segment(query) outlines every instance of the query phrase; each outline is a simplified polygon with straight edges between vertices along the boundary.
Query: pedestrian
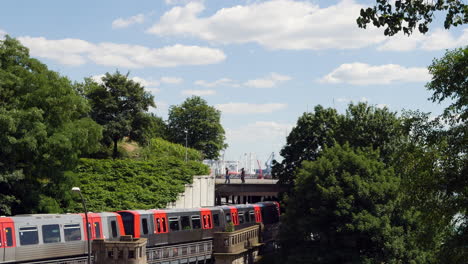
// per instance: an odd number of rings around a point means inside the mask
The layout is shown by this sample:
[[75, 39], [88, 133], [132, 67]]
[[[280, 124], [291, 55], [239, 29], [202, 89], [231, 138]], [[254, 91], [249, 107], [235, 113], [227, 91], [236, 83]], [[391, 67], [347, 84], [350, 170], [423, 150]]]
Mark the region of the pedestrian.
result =
[[241, 179], [242, 183], [245, 183], [245, 171], [243, 167], [241, 170]]
[[226, 166], [225, 171], [226, 171], [225, 174], [225, 184], [230, 184], [230, 177], [228, 168]]

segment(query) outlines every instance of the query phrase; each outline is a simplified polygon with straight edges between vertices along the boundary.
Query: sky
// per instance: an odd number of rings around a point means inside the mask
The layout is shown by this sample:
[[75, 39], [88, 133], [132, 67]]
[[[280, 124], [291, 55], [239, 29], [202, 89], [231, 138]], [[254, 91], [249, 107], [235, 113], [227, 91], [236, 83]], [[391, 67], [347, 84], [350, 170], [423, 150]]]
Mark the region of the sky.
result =
[[419, 110], [438, 115], [444, 106], [428, 101], [431, 94], [424, 86], [431, 78], [427, 70], [433, 59], [443, 56], [446, 50], [468, 44], [468, 28], [465, 26], [444, 30], [442, 14], [438, 14], [428, 33], [421, 35], [385, 37], [382, 30], [369, 26], [366, 30], [358, 28], [355, 22], [361, 8], [371, 6], [375, 1], [345, 0], [341, 1], [321, 0], [310, 1], [276, 0], [259, 1], [249, 0], [158, 0], [125, 1], [121, 0], [79, 1], [46, 0], [41, 1], [2, 1], [0, 12], [0, 37], [7, 34], [20, 40], [30, 51], [30, 55], [47, 64], [50, 69], [79, 82], [86, 77], [97, 78], [107, 72], [129, 72], [132, 79], [139, 82], [154, 96], [157, 107], [150, 110], [166, 120], [170, 105], [179, 105], [188, 97], [196, 94], [221, 111], [221, 122], [226, 132], [228, 147], [223, 153], [225, 160], [237, 160], [252, 152], [262, 164], [274, 152], [277, 158], [287, 136], [301, 115], [319, 105], [336, 108], [342, 114], [350, 103], [364, 102], [399, 112], [404, 109]]

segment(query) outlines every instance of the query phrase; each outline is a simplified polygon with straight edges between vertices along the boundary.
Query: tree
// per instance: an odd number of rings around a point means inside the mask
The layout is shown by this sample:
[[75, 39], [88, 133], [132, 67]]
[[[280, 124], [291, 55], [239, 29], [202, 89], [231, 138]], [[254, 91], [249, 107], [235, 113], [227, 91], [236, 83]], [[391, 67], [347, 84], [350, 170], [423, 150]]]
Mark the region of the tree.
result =
[[165, 123], [162, 118], [157, 116], [152, 113], [146, 113], [142, 112], [137, 115], [133, 121], [132, 126], [133, 129], [130, 132], [129, 138], [134, 141], [135, 141], [141, 145], [147, 145], [152, 139], [157, 138], [161, 138], [166, 139], [167, 137], [166, 133], [167, 127]]
[[337, 144], [330, 148], [325, 148], [318, 159], [314, 161], [303, 161], [297, 175], [297, 183], [286, 202], [287, 211], [282, 219], [281, 232], [281, 246], [286, 263], [430, 263], [432, 252], [412, 243], [411, 237], [418, 229], [418, 224], [415, 220], [416, 210], [400, 208], [400, 179], [395, 174], [392, 168], [380, 161], [380, 153], [369, 148], [354, 150], [347, 143], [343, 146]]
[[102, 84], [98, 84], [89, 79], [85, 80], [84, 94], [89, 100], [92, 108], [91, 117], [104, 128], [103, 137], [104, 143], [108, 145], [113, 144], [113, 156], [115, 159], [118, 155], [118, 150], [117, 143], [125, 137], [130, 135], [134, 130], [134, 134], [143, 134], [135, 131], [141, 128], [144, 124], [138, 121], [144, 117], [144, 113], [148, 110], [150, 106], [155, 107], [154, 98], [151, 94], [145, 91], [143, 86], [136, 82], [128, 78], [128, 74], [124, 75], [117, 71], [113, 74], [106, 73], [102, 80]]
[[446, 108], [444, 113], [445, 117], [450, 119], [455, 122], [463, 122], [467, 121], [468, 117], [468, 46], [465, 47], [447, 51], [443, 57], [439, 59], [434, 59], [432, 63], [428, 68], [429, 72], [432, 76], [432, 80], [426, 85], [427, 89], [434, 93], [430, 99], [434, 102], [440, 103], [445, 100], [449, 100], [453, 102]]
[[102, 128], [87, 116], [90, 108], [84, 97], [80, 96], [78, 92], [69, 80], [55, 72], [48, 70], [47, 66], [35, 59], [29, 57], [29, 51], [16, 40], [7, 36], [0, 43], [0, 191], [0, 214], [4, 215], [39, 212], [60, 212], [70, 202], [70, 190], [73, 178], [67, 171], [73, 169], [81, 155], [95, 151], [97, 144], [102, 136]]
[[394, 35], [402, 30], [405, 34], [410, 35], [417, 26], [420, 33], [425, 33], [428, 31], [429, 25], [432, 21], [434, 16], [434, 12], [439, 11], [446, 12], [444, 26], [447, 30], [452, 26], [456, 26], [468, 23], [468, 6], [461, 0], [441, 0], [431, 1], [419, 0], [403, 1], [399, 0], [395, 1], [385, 0], [376, 0], [376, 5], [373, 7], [369, 7], [360, 11], [360, 17], [357, 18], [357, 23], [359, 27], [364, 28], [371, 23], [377, 27], [386, 27], [384, 34], [390, 36]]
[[196, 149], [202, 152], [205, 159], [218, 159], [220, 151], [228, 146], [225, 143], [225, 132], [220, 122], [221, 112], [213, 107], [207, 105], [207, 102], [200, 97], [195, 96], [186, 99], [180, 106], [171, 106], [169, 110], [168, 127], [168, 133], [171, 141], [185, 146], [187, 140], [188, 147]]
[[337, 143], [344, 144], [347, 142], [353, 147], [371, 147], [374, 149], [380, 149], [381, 158], [385, 160], [390, 160], [394, 149], [398, 147], [396, 144], [402, 135], [400, 124], [401, 120], [396, 115], [396, 113], [391, 112], [386, 108], [381, 109], [364, 103], [359, 103], [355, 105], [350, 103], [345, 115], [338, 114], [336, 110], [330, 108], [326, 109], [319, 105], [315, 107], [314, 112], [310, 113], [304, 113], [298, 120], [297, 124], [288, 136], [286, 144], [283, 148], [280, 153], [284, 158], [281, 163], [275, 162], [272, 174], [283, 183], [290, 184], [294, 183], [296, 169], [298, 168], [303, 160], [315, 161], [319, 156], [322, 150], [326, 147], [330, 147]]

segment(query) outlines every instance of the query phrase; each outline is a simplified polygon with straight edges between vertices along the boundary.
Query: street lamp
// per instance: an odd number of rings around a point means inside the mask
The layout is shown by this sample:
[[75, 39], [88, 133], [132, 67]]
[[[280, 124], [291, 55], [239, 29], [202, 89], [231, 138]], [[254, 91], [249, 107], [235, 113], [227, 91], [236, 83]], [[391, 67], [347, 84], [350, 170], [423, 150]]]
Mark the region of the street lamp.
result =
[[188, 148], [188, 130], [186, 129], [184, 130], [185, 134], [185, 161], [186, 163], [188, 159], [187, 155], [189, 154], [187, 154]]
[[72, 190], [72, 192], [76, 192], [80, 195], [85, 214], [85, 218], [87, 234], [87, 238], [88, 254], [88, 264], [91, 264], [91, 249], [90, 228], [88, 218], [87, 210], [85, 200], [83, 196], [79, 187], [74, 187], [70, 190]]

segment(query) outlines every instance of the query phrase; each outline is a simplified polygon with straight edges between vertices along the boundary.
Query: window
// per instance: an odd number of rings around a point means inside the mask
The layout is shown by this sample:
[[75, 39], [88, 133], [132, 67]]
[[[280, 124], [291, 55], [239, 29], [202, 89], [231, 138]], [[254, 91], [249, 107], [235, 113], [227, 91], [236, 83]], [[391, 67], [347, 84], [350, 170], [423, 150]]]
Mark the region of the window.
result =
[[167, 232], [166, 227], [166, 218], [164, 217], [162, 218], [160, 219], [162, 219], [161, 224], [162, 222], [162, 227], [163, 233], [166, 233]]
[[251, 221], [255, 221], [255, 215], [254, 211], [250, 211], [249, 213], [251, 220]]
[[226, 217], [225, 215], [226, 219], [227, 224], [228, 223], [231, 222], [231, 217], [230, 213], [226, 213]]
[[170, 231], [179, 231], [179, 224], [178, 217], [169, 217], [169, 223]]
[[[6, 246], [9, 247], [13, 246], [13, 233], [12, 228], [8, 227], [9, 228], [5, 228], [6, 242]], [[1, 242], [1, 238], [0, 240]]]
[[99, 222], [95, 222], [94, 224], [95, 234], [96, 238], [101, 238], [100, 228], [100, 224]]
[[117, 237], [117, 230], [116, 221], [114, 220], [115, 221], [111, 221], [111, 225], [112, 237]]
[[193, 229], [200, 229], [201, 227], [200, 217], [198, 216], [194, 216], [190, 217], [192, 218], [192, 225]]
[[42, 228], [43, 242], [46, 243], [57, 243], [61, 241], [60, 234], [60, 229], [58, 224], [53, 224], [55, 225], [43, 225]]
[[144, 235], [148, 234], [148, 222], [146, 218], [142, 218], [142, 224], [143, 234], [146, 234]]
[[181, 219], [181, 224], [182, 230], [189, 230], [191, 229], [190, 224], [190, 220], [189, 216], [182, 216]]
[[215, 227], [216, 226], [220, 226], [219, 215], [217, 214], [213, 214], [213, 219]]
[[19, 229], [20, 240], [20, 244], [23, 245], [30, 245], [37, 244], [38, 242], [38, 232], [37, 227], [25, 227]]
[[77, 241], [81, 240], [81, 232], [80, 225], [78, 224], [67, 224], [69, 225], [64, 225], [64, 233], [65, 241]]
[[161, 233], [162, 231], [161, 223], [161, 219], [160, 218], [156, 218], [156, 229], [157, 233]]
[[245, 212], [245, 222], [250, 222], [251, 221], [250, 218], [249, 212]]
[[238, 215], [239, 223], [242, 224], [244, 223], [244, 214], [243, 213], [239, 213]]

